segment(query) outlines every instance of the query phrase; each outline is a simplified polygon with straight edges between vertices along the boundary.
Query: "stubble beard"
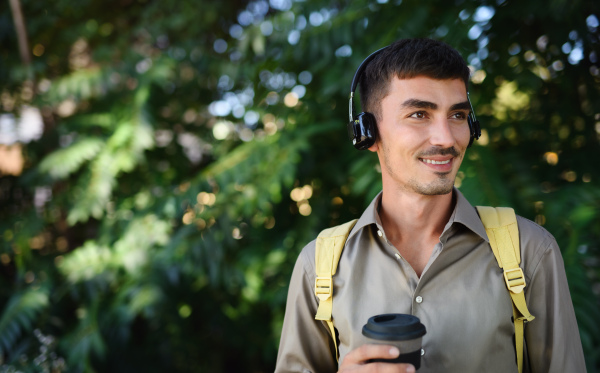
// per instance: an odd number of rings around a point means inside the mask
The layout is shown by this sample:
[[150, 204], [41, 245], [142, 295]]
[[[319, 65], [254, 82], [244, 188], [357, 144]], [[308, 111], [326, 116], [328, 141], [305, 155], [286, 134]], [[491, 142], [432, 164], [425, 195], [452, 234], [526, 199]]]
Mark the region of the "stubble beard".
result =
[[414, 192], [423, 195], [431, 196], [438, 195], [444, 195], [452, 192], [454, 184], [454, 178], [450, 178], [450, 172], [446, 173], [435, 173], [438, 177], [436, 180], [428, 184], [420, 183], [414, 178], [409, 179], [407, 183], [407, 187]]
[[[429, 183], [424, 183], [419, 181], [415, 178], [410, 178], [406, 183], [399, 183], [404, 190], [427, 196], [444, 195], [452, 192], [455, 180], [455, 174], [453, 177], [451, 171], [449, 172], [436, 172], [437, 178], [433, 181]], [[384, 144], [383, 149], [384, 160], [385, 162], [385, 167], [392, 178], [399, 181], [400, 179], [397, 170], [392, 169], [388, 148]], [[448, 153], [448, 151], [444, 151], [444, 153]], [[456, 156], [455, 160], [459, 158]]]

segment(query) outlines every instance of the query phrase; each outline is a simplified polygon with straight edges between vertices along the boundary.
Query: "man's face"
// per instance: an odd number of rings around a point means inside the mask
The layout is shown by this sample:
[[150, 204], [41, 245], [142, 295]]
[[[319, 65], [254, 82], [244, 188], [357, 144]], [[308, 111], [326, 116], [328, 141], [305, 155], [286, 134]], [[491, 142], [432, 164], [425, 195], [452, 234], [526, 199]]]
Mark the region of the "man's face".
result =
[[447, 80], [436, 80], [421, 76], [416, 78], [406, 79], [392, 78], [387, 96], [381, 101], [377, 141], [369, 150], [377, 152], [381, 164], [384, 183], [398, 189], [424, 195], [438, 195], [450, 193], [469, 141], [470, 134], [467, 119], [470, 108], [464, 83], [461, 79]]

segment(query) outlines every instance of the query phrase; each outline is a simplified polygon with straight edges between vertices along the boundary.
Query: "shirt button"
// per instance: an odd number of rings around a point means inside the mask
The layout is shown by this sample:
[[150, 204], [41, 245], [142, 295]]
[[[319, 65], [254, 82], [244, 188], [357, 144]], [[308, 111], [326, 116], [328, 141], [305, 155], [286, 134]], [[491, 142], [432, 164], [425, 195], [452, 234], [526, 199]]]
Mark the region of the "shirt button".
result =
[[401, 258], [400, 254], [396, 253], [395, 252], [395, 256], [397, 260], [400, 260]]
[[421, 349], [421, 355], [422, 357], [425, 353], [425, 350], [423, 349]]
[[378, 230], [377, 233], [379, 237], [382, 237], [383, 235], [382, 231], [380, 230]]
[[423, 298], [421, 296], [417, 296], [415, 300], [416, 300], [416, 302], [420, 304], [421, 302], [422, 304]]

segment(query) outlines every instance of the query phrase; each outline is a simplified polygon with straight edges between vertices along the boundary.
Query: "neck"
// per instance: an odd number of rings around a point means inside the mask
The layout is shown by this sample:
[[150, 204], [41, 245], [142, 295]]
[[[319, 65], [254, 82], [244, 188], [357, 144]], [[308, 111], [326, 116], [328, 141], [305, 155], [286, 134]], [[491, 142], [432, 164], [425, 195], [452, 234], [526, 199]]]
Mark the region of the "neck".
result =
[[389, 239], [400, 247], [403, 247], [402, 243], [408, 240], [415, 242], [437, 242], [451, 216], [454, 206], [453, 193], [431, 196], [423, 195], [410, 191], [386, 188], [384, 184], [382, 199], [379, 213], [385, 233]]
[[450, 217], [454, 205], [452, 192], [444, 195], [430, 196], [421, 195], [405, 190], [397, 191], [386, 189], [384, 182], [384, 187], [379, 215], [387, 238], [414, 270], [417, 276], [421, 276], [442, 233]]

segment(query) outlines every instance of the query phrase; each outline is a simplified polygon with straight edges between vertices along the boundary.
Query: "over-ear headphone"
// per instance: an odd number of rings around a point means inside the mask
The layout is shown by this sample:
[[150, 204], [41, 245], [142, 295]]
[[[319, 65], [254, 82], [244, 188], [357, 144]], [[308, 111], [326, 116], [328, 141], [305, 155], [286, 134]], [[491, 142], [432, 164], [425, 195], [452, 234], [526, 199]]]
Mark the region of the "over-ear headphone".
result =
[[[352, 80], [349, 102], [349, 113], [348, 134], [349, 138], [356, 149], [361, 150], [367, 149], [375, 143], [377, 130], [377, 123], [374, 115], [367, 112], [362, 112], [355, 116], [355, 112], [353, 102], [353, 98], [361, 75], [368, 64], [373, 58], [388, 47], [384, 47], [372, 53], [361, 63], [356, 71]], [[467, 91], [467, 97], [471, 110], [467, 119], [470, 132], [470, 139], [468, 147], [472, 145], [473, 141], [477, 139], [481, 136], [481, 129], [479, 121], [477, 120], [469, 97], [469, 93]]]

